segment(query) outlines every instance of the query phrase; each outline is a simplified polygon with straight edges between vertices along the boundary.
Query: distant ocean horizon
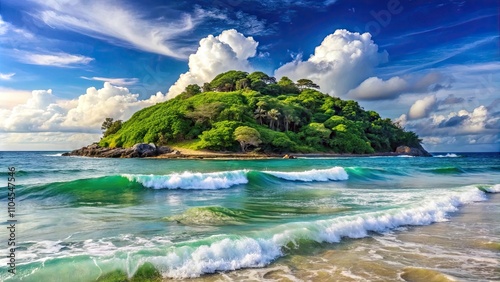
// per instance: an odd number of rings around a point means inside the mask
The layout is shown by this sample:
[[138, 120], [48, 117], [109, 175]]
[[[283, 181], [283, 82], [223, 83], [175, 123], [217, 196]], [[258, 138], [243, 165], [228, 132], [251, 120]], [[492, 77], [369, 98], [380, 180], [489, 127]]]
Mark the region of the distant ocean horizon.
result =
[[[433, 157], [341, 157], [252, 160], [178, 160], [156, 159], [113, 159], [59, 156], [63, 151], [1, 151], [0, 161], [4, 164], [1, 203], [6, 213], [9, 201], [15, 202], [15, 275], [8, 272], [10, 259], [3, 255], [0, 259], [0, 281], [98, 281], [110, 273], [121, 273], [131, 279], [144, 264], [152, 265], [164, 278], [187, 279], [194, 281], [238, 281], [243, 280], [288, 281], [419, 281], [424, 277], [441, 280], [478, 281], [500, 280], [498, 253], [500, 249], [500, 227], [497, 223], [500, 212], [500, 152], [433, 152]], [[9, 199], [8, 190], [9, 167], [15, 167], [15, 199]], [[8, 241], [9, 234], [3, 232], [1, 240]], [[9, 222], [3, 222], [4, 229], [9, 227]]]

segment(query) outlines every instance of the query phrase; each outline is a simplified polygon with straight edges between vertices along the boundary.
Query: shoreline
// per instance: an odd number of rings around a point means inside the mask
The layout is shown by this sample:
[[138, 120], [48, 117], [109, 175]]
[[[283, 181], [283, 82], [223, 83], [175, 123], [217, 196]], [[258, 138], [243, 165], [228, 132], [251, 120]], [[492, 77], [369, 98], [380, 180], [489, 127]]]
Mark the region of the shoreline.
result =
[[200, 150], [196, 150], [178, 147], [157, 146], [154, 144], [139, 143], [129, 148], [115, 148], [101, 147], [96, 143], [70, 152], [63, 153], [62, 156], [77, 156], [92, 157], [115, 158], [137, 158], [160, 159], [272, 159], [321, 158], [350, 157], [398, 156], [406, 155], [411, 156], [419, 156], [428, 157], [433, 156], [421, 148], [413, 148], [406, 146], [401, 146], [397, 148], [395, 152], [382, 152], [366, 154], [322, 152], [308, 153], [277, 153], [237, 152]]
[[146, 157], [146, 159], [211, 159], [230, 160], [253, 159], [286, 159], [309, 158], [326, 158], [359, 157], [386, 157], [409, 156], [411, 155], [391, 152], [367, 154], [351, 154], [329, 153], [301, 153], [293, 154], [295, 153], [283, 154], [254, 154], [232, 153], [209, 152], [205, 151], [198, 153], [184, 153], [180, 150], [178, 154], [164, 154], [152, 157]]

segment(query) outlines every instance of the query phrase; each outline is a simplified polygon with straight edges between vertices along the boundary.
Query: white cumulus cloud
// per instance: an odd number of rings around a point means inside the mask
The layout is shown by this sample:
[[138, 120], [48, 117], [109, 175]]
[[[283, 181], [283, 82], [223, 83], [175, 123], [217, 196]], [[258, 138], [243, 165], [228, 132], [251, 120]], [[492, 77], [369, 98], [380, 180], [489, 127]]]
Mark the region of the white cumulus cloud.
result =
[[31, 96], [25, 103], [14, 106], [12, 109], [0, 109], [0, 131], [7, 132], [79, 132], [94, 133], [99, 132], [102, 121], [107, 117], [111, 117], [117, 119], [127, 120], [134, 113], [138, 110], [166, 100], [166, 95], [159, 92], [146, 100], [138, 100], [138, 94], [132, 94], [127, 88], [123, 87], [113, 86], [109, 82], [105, 82], [103, 88], [99, 89], [92, 87], [87, 89], [86, 93], [73, 100], [62, 100], [52, 94], [52, 90], [38, 90], [32, 91]]
[[360, 34], [347, 31], [348, 30], [337, 30], [332, 34], [326, 36], [322, 43], [316, 47], [315, 52], [305, 62], [299, 55], [295, 60], [284, 65], [275, 71], [275, 76], [279, 78], [285, 76], [295, 81], [302, 78], [311, 79], [320, 86], [322, 91], [331, 95], [338, 96], [342, 96], [372, 75], [374, 67], [387, 61], [388, 55], [386, 51], [378, 53], [378, 46], [373, 42], [370, 34], [366, 33]]
[[[406, 129], [417, 132], [421, 138], [422, 137], [427, 148], [434, 151], [448, 151], [451, 144], [459, 150], [471, 151], [482, 150], [488, 150], [493, 151], [498, 150], [500, 139], [500, 114], [490, 111], [486, 106], [481, 105], [474, 108], [441, 113], [433, 113], [427, 118], [408, 120], [405, 125]], [[403, 115], [400, 119], [404, 119]]]
[[189, 55], [189, 71], [180, 75], [179, 79], [170, 88], [167, 96], [169, 99], [174, 97], [181, 93], [189, 84], [201, 84], [211, 81], [214, 77], [220, 73], [231, 70], [236, 70], [249, 71], [252, 69], [248, 61], [249, 57], [255, 57], [258, 44], [252, 37], [247, 37], [233, 29], [223, 31], [220, 35], [216, 36], [210, 35], [200, 40], [199, 47], [195, 54]]
[[427, 117], [434, 108], [436, 105], [437, 99], [435, 95], [431, 95], [418, 100], [411, 106], [407, 116], [411, 119], [418, 119], [422, 118]]
[[399, 77], [398, 75], [387, 80], [383, 80], [377, 77], [371, 77], [362, 82], [358, 87], [349, 91], [347, 96], [361, 100], [377, 100], [392, 99], [396, 98], [402, 94], [411, 93], [415, 93], [434, 92], [445, 87], [439, 83], [443, 82], [446, 78], [442, 75], [436, 72], [432, 72], [420, 77], [416, 76]]
[[408, 88], [408, 83], [406, 80], [396, 76], [389, 79], [385, 81], [377, 77], [371, 77], [362, 82], [359, 86], [353, 89], [348, 92], [348, 96], [364, 100], [375, 100], [392, 98], [400, 94]]
[[500, 116], [492, 115], [484, 105], [475, 108], [471, 111], [463, 110], [456, 112], [450, 112], [447, 116], [443, 115], [432, 115], [431, 117], [433, 125], [438, 128], [450, 129], [450, 128], [455, 130], [457, 134], [472, 134], [485, 133], [492, 130], [500, 131], [499, 123], [500, 121]]

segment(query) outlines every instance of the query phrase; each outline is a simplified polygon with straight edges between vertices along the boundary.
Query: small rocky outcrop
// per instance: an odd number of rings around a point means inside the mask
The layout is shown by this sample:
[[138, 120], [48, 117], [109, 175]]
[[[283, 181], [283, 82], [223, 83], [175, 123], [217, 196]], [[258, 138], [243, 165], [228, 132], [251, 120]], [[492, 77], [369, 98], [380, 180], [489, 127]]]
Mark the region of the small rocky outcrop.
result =
[[129, 148], [111, 148], [101, 147], [96, 143], [95, 143], [88, 146], [69, 152], [61, 154], [64, 156], [80, 156], [93, 157], [116, 158], [137, 158], [152, 157], [172, 152], [171, 148], [164, 146], [157, 146], [151, 143], [151, 144], [140, 143], [133, 146]]
[[283, 159], [296, 159], [296, 157], [292, 155], [286, 154], [283, 156]]
[[396, 154], [405, 155], [417, 156], [424, 157], [431, 157], [432, 155], [422, 148], [418, 148], [406, 146], [401, 146], [397, 147], [395, 152]]

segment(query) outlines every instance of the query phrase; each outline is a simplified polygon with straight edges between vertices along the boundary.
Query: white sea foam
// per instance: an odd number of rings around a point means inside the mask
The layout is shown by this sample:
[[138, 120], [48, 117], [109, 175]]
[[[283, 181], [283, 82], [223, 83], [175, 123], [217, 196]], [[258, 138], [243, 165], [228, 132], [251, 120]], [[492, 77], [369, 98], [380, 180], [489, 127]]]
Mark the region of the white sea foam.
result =
[[262, 267], [270, 263], [276, 258], [282, 255], [281, 246], [268, 239], [257, 239], [246, 237], [235, 239], [226, 238], [215, 242], [209, 245], [204, 245], [195, 247], [185, 246], [176, 248], [165, 255], [148, 259], [160, 269], [166, 276], [174, 278], [193, 278], [205, 273], [213, 273], [216, 271], [226, 271], [244, 268], [258, 267]]
[[206, 173], [195, 173], [191, 172], [175, 173], [167, 175], [142, 175], [124, 174], [121, 176], [125, 177], [130, 181], [134, 181], [140, 183], [145, 187], [157, 189], [218, 189], [227, 188], [236, 185], [249, 183], [246, 175], [247, 171], [243, 170], [237, 170], [235, 171], [230, 171]]
[[194, 246], [185, 245], [177, 247], [172, 246], [165, 255], [147, 258], [153, 263], [168, 277], [175, 278], [197, 277], [203, 274], [245, 268], [265, 266], [282, 255], [282, 250], [298, 245], [299, 240], [303, 239], [329, 243], [339, 242], [343, 237], [354, 238], [360, 238], [367, 237], [369, 232], [382, 232], [406, 225], [426, 225], [436, 222], [446, 221], [448, 213], [456, 211], [462, 205], [477, 201], [483, 201], [487, 199], [484, 192], [468, 187], [469, 191], [461, 192], [453, 192], [437, 198], [433, 196], [413, 207], [394, 209], [390, 210], [309, 222], [300, 222], [281, 225], [255, 234], [257, 238], [247, 237], [227, 238], [219, 239], [212, 237], [213, 242], [203, 245], [193, 244]]
[[60, 241], [54, 241], [45, 240], [37, 242], [28, 248], [28, 251], [43, 254], [49, 254], [56, 253], [60, 252], [63, 248], [64, 246], [60, 244], [62, 242]]
[[[190, 172], [176, 173], [165, 175], [146, 175], [122, 174], [121, 176], [126, 178], [130, 181], [134, 181], [139, 183], [146, 187], [156, 189], [219, 189], [228, 188], [236, 185], [245, 184], [249, 181], [247, 177], [249, 170], [236, 170], [234, 171], [228, 171], [205, 173], [198, 173]], [[315, 169], [306, 171], [294, 172], [265, 171], [261, 172], [287, 180], [294, 181], [327, 181], [348, 180], [348, 173], [341, 167], [334, 167], [329, 169], [317, 170]]]
[[57, 153], [55, 154], [47, 154], [43, 156], [46, 156], [57, 157], [62, 156], [62, 153]]
[[412, 158], [415, 156], [407, 155], [399, 155], [396, 157], [405, 158]]
[[298, 172], [290, 172], [268, 171], [263, 172], [269, 174], [282, 179], [294, 181], [308, 181], [306, 182], [315, 181], [327, 181], [336, 180], [334, 181], [343, 180], [347, 180], [348, 176], [347, 172], [341, 167], [334, 167], [327, 169], [317, 170], [315, 169], [306, 171]]
[[484, 190], [490, 193], [500, 193], [500, 184], [495, 184], [497, 185], [494, 185], [490, 187], [485, 187]]
[[459, 155], [452, 153], [448, 153], [445, 155], [437, 155], [433, 157], [444, 158], [455, 158], [460, 157]]

